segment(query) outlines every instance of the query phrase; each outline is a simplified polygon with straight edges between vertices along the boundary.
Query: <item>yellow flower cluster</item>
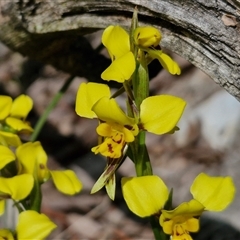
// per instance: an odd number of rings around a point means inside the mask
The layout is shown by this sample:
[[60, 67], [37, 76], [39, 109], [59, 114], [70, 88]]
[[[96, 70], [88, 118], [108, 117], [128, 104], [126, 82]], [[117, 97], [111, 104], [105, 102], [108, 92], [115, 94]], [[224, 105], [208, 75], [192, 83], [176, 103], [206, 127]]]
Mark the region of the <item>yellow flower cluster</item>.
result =
[[[115, 99], [111, 97], [110, 89], [107, 84], [89, 83], [82, 83], [78, 90], [76, 100], [76, 112], [79, 116], [92, 119], [96, 118], [100, 121], [96, 131], [99, 136], [100, 141], [98, 145], [91, 149], [96, 154], [100, 153], [108, 159], [106, 168], [103, 174], [92, 189], [92, 193], [97, 191], [105, 185], [110, 196], [113, 200], [115, 190], [108, 189], [110, 178], [114, 182], [115, 177], [113, 177], [115, 170], [119, 167], [126, 152], [129, 144], [134, 142], [137, 136], [143, 131], [147, 131], [156, 134], [161, 134], [172, 133], [178, 129], [176, 125], [182, 114], [186, 104], [184, 100], [175, 96], [165, 95], [147, 97], [141, 101], [139, 109], [133, 107], [132, 114], [127, 113], [122, 110]], [[127, 84], [131, 87], [134, 73], [141, 60], [139, 57], [143, 52], [148, 64], [154, 59], [158, 59], [163, 67], [171, 74], [180, 74], [180, 69], [177, 63], [161, 51], [159, 44], [161, 39], [161, 34], [156, 28], [150, 27], [140, 27], [135, 29], [133, 38], [135, 49], [139, 49], [136, 55], [134, 49], [131, 49], [130, 35], [120, 26], [109, 26], [104, 31], [102, 37], [102, 43], [107, 49], [112, 62], [108, 68], [100, 75], [102, 79], [108, 81], [112, 80], [120, 83]], [[133, 98], [133, 105], [135, 104]]]
[[[52, 171], [47, 168], [47, 156], [42, 147], [40, 142], [28, 142], [23, 145], [19, 135], [33, 132], [33, 130], [26, 120], [26, 118], [33, 105], [32, 99], [29, 96], [21, 95], [13, 101], [9, 96], [0, 96], [0, 215], [4, 214], [5, 204], [5, 200], [12, 199], [18, 207], [22, 211], [19, 216], [19, 222], [16, 231], [17, 239], [41, 239], [46, 237], [56, 226], [44, 215], [37, 212], [35, 208], [40, 208], [41, 198], [38, 194], [41, 195], [40, 185], [50, 179], [52, 179], [57, 189], [64, 194], [72, 195], [78, 193], [82, 189], [82, 185], [74, 172], [70, 170], [60, 171]], [[2, 229], [0, 232], [0, 239], [14, 239], [14, 237], [9, 229]]]
[[[101, 75], [102, 79], [106, 81], [114, 80], [123, 85], [111, 96], [111, 90], [107, 84], [93, 83], [82, 83], [77, 92], [75, 111], [81, 117], [99, 120], [96, 129], [99, 139], [98, 145], [91, 148], [93, 153], [102, 155], [107, 158], [107, 165], [104, 171], [93, 187], [91, 193], [95, 193], [105, 186], [110, 199], [114, 199], [116, 186], [115, 173], [127, 156], [134, 162], [136, 171], [138, 177], [122, 178], [121, 184], [123, 195], [127, 205], [131, 211], [140, 217], [153, 217], [159, 224], [159, 228], [164, 236], [171, 236], [171, 240], [192, 240], [190, 233], [199, 231], [199, 218], [204, 211], [223, 211], [232, 201], [235, 194], [235, 188], [231, 177], [211, 177], [203, 173], [199, 174], [195, 179], [190, 190], [193, 197], [190, 201], [181, 203], [177, 208], [172, 208], [172, 194], [160, 177], [152, 175], [151, 165], [145, 142], [145, 133], [149, 132], [157, 135], [174, 133], [178, 129], [177, 124], [183, 113], [186, 103], [183, 99], [175, 96], [165, 95], [149, 96], [148, 64], [156, 58], [165, 70], [172, 74], [179, 75], [181, 71], [178, 65], [171, 57], [164, 53], [159, 45], [162, 37], [159, 30], [150, 26], [138, 27], [133, 18], [130, 34], [120, 26], [110, 26], [105, 29], [102, 36], [102, 43], [106, 47], [111, 59], [111, 64]], [[58, 190], [66, 195], [73, 195], [81, 191], [82, 185], [73, 171], [69, 170], [60, 171], [47, 169], [47, 155], [39, 142], [30, 142], [22, 143], [21, 136], [34, 131], [26, 119], [33, 106], [33, 101], [29, 96], [21, 95], [13, 101], [9, 96], [0, 96], [0, 216], [4, 213], [5, 200], [12, 199], [20, 213], [15, 232], [5, 228], [0, 230], [0, 239], [45, 239], [56, 226], [48, 217], [40, 213], [41, 201], [41, 184], [51, 179]], [[119, 106], [116, 97], [124, 92], [126, 93], [126, 110]]]
[[[170, 95], [148, 96], [148, 75], [147, 66], [154, 59], [158, 59], [163, 68], [171, 74], [179, 75], [181, 71], [177, 63], [169, 56], [162, 51], [160, 46], [161, 34], [156, 28], [147, 26], [141, 27], [136, 26], [131, 28], [130, 34], [121, 27], [111, 25], [104, 30], [102, 37], [102, 43], [106, 48], [111, 59], [111, 64], [100, 76], [105, 81], [113, 80], [124, 85], [118, 92], [111, 96], [110, 89], [107, 84], [91, 83], [82, 83], [78, 90], [76, 100], [76, 112], [79, 116], [92, 119], [98, 119], [98, 124], [96, 131], [100, 140], [98, 145], [92, 148], [92, 152], [107, 157], [107, 165], [104, 171], [92, 189], [92, 194], [105, 186], [110, 199], [114, 199], [115, 187], [115, 173], [127, 155], [134, 163], [138, 177], [122, 178], [122, 190], [124, 198], [130, 210], [140, 217], [146, 217], [153, 216], [157, 218], [163, 232], [174, 240], [192, 240], [189, 232], [195, 232], [199, 230], [199, 217], [205, 211], [223, 211], [232, 201], [235, 194], [235, 187], [230, 177], [211, 177], [203, 173], [198, 175], [191, 186], [192, 200], [183, 203], [173, 210], [171, 206], [171, 195], [162, 179], [152, 175], [149, 158], [145, 150], [144, 131], [156, 134], [174, 133], [178, 129], [177, 124], [183, 113], [186, 103], [183, 99]], [[115, 97], [125, 91], [127, 95], [127, 111], [123, 110], [118, 104]], [[130, 145], [130, 151], [127, 150]]]

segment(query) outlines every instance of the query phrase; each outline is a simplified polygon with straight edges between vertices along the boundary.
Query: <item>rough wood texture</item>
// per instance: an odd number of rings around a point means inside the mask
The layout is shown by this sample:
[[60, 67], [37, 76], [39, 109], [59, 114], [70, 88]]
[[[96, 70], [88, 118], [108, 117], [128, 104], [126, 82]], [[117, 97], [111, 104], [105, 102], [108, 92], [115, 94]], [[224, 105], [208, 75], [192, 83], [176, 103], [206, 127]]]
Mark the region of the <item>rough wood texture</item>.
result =
[[115, 1], [104, 0], [100, 1], [84, 0], [51, 0], [1, 0], [0, 31], [0, 40], [13, 49], [23, 54], [47, 63], [51, 63], [58, 68], [71, 73], [86, 77], [90, 80], [96, 81], [102, 71], [108, 64], [107, 59], [95, 53], [82, 36], [112, 24], [120, 24], [129, 27], [134, 6], [138, 7], [140, 24], [150, 24], [159, 28], [163, 33], [163, 39], [161, 45], [179, 54], [212, 77], [214, 81], [223, 87], [240, 101], [240, 27], [239, 19], [240, 15], [239, 0], [146, 0], [123, 0]]

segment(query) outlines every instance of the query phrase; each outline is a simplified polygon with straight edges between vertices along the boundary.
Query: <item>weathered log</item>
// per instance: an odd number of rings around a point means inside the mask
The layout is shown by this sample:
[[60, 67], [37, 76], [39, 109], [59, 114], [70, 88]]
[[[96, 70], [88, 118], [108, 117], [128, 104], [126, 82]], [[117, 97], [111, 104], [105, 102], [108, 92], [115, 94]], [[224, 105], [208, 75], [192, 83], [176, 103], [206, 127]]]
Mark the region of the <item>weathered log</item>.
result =
[[104, 28], [111, 24], [119, 24], [127, 28], [129, 28], [133, 10], [137, 5], [140, 24], [150, 24], [160, 29], [163, 34], [162, 46], [180, 55], [208, 74], [214, 81], [224, 88], [240, 101], [240, 13], [239, 0], [160, 0], [123, 0], [115, 1], [104, 0], [100, 1], [84, 0], [79, 1], [73, 0], [1, 0], [0, 31], [0, 40], [12, 49], [30, 57], [53, 65], [58, 68], [73, 74], [84, 76], [94, 81], [99, 77], [101, 72], [108, 64], [107, 59], [96, 53], [82, 36]]

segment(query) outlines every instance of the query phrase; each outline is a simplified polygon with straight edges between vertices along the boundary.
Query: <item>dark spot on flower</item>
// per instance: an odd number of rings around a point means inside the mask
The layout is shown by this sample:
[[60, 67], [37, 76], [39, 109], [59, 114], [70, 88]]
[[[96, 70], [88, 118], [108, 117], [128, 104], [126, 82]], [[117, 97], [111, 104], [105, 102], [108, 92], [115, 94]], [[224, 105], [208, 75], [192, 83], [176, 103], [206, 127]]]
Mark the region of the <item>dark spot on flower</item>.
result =
[[[116, 144], [120, 144], [122, 141], [122, 135], [118, 141], [116, 140], [114, 139], [116, 138], [112, 138], [113, 142], [118, 143]], [[117, 132], [116, 137], [119, 135]]]
[[138, 125], [138, 126], [140, 130], [144, 130], [144, 127], [142, 123], [141, 123], [139, 124]]
[[125, 125], [123, 126], [129, 130], [133, 130], [134, 131], [136, 129], [132, 128], [134, 127], [129, 125]]
[[107, 144], [108, 150], [110, 153], [113, 153], [113, 149], [111, 144]]
[[43, 164], [39, 164], [39, 168], [43, 170], [44, 168], [45, 170], [45, 166]]

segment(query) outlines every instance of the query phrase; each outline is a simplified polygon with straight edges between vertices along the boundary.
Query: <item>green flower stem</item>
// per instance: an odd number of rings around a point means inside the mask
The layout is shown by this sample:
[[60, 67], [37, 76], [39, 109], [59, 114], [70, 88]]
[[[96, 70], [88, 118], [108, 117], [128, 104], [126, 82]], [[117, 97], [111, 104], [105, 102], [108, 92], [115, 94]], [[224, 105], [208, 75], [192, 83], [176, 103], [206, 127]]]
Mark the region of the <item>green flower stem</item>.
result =
[[54, 97], [40, 118], [35, 126], [34, 131], [30, 138], [30, 142], [31, 140], [32, 142], [36, 140], [40, 132], [48, 117], [53, 108], [55, 107], [61, 98], [68, 88], [71, 83], [75, 77], [76, 76], [70, 76], [66, 81], [59, 91]]
[[[149, 75], [148, 71], [147, 62], [144, 52], [140, 50], [136, 53], [135, 51], [135, 58], [138, 59], [135, 73], [133, 75], [133, 90], [135, 98], [136, 106], [140, 113], [140, 107], [143, 100], [149, 96]], [[147, 149], [145, 143], [146, 131], [141, 131], [135, 139], [135, 141], [131, 144], [134, 162], [137, 176], [153, 175], [152, 168], [150, 160]], [[149, 219], [154, 235], [156, 240], [169, 240], [169, 236], [165, 235], [161, 227], [155, 217], [156, 216], [151, 216]]]
[[[140, 106], [143, 100], [147, 98], [149, 94], [149, 75], [144, 52], [140, 51], [140, 62], [137, 66], [137, 70], [134, 75], [133, 84], [133, 89], [137, 108], [139, 112], [140, 110]], [[152, 175], [152, 169], [148, 154], [145, 143], [145, 135], [146, 135], [145, 131], [141, 131], [135, 140], [135, 152], [137, 152], [136, 156], [134, 158], [135, 166], [137, 174], [137, 176]]]
[[137, 70], [134, 81], [133, 82], [133, 87], [136, 104], [138, 109], [140, 110], [140, 106], [143, 100], [149, 96], [149, 76], [148, 69], [145, 56], [145, 53], [141, 51], [140, 54], [140, 64], [137, 65]]
[[20, 205], [20, 203], [16, 201], [12, 200], [14, 201], [14, 205], [18, 210], [19, 213], [23, 212], [24, 210]]
[[134, 143], [138, 145], [136, 146], [137, 150], [137, 155], [134, 159], [135, 163], [135, 167], [137, 176], [153, 175], [152, 174], [152, 169], [148, 153], [145, 143], [145, 137], [146, 133], [142, 131], [143, 132], [140, 132], [136, 139], [136, 143]]
[[30, 195], [30, 206], [31, 204], [30, 209], [33, 210], [34, 210], [40, 213], [41, 209], [42, 198], [41, 185], [38, 180], [35, 180], [34, 185], [34, 186]]

